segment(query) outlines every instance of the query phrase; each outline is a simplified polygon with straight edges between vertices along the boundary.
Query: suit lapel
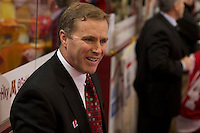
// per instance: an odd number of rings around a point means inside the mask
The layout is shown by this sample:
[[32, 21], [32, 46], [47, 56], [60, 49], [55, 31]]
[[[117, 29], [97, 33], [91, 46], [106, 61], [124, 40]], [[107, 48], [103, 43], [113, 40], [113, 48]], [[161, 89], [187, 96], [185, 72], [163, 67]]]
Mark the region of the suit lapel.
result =
[[160, 14], [158, 14], [162, 22], [170, 28], [170, 30], [174, 37], [174, 41], [178, 42], [176, 43], [175, 43], [180, 49], [181, 47], [182, 52], [181, 50], [182, 53], [180, 54], [185, 55], [186, 51], [184, 46], [182, 45], [184, 45], [180, 36], [178, 32], [175, 28], [176, 27], [174, 27], [164, 18], [165, 17]]
[[81, 132], [85, 132], [89, 133], [91, 132], [90, 129], [89, 123], [84, 105], [80, 95], [76, 86], [72, 78], [65, 68], [64, 67], [58, 58], [56, 54], [55, 54], [53, 58], [54, 62], [53, 64], [52, 62], [53, 67], [55, 70], [57, 77], [58, 81], [63, 87], [63, 93], [68, 103], [78, 122], [78, 126], [80, 127], [81, 131]]
[[88, 120], [84, 106], [78, 91], [76, 87], [70, 87], [70, 85], [66, 85], [64, 88], [63, 92], [74, 114], [77, 119], [79, 126], [82, 132], [88, 132], [88, 133], [90, 132], [90, 128]]

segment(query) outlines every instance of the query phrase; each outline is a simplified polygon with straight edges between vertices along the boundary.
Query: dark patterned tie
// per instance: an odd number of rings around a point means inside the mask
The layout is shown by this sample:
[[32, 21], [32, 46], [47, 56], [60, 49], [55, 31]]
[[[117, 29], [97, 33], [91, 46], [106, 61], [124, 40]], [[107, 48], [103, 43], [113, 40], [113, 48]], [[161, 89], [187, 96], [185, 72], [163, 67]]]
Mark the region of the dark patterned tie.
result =
[[88, 117], [90, 125], [92, 132], [93, 133], [103, 133], [102, 125], [102, 121], [100, 105], [99, 100], [97, 95], [96, 90], [91, 80], [91, 78], [87, 73], [86, 78], [85, 94], [86, 106], [86, 110]]

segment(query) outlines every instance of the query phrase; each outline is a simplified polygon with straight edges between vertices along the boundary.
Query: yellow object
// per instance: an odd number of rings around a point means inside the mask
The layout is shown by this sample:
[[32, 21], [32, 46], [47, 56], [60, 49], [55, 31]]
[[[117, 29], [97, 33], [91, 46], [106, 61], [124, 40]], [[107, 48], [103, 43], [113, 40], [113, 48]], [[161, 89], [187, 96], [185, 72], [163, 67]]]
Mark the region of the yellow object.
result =
[[2, 0], [0, 3], [0, 15], [1, 19], [7, 19], [7, 18], [11, 19], [15, 19], [16, 18], [15, 15], [15, 9], [14, 4], [10, 1], [12, 0]]

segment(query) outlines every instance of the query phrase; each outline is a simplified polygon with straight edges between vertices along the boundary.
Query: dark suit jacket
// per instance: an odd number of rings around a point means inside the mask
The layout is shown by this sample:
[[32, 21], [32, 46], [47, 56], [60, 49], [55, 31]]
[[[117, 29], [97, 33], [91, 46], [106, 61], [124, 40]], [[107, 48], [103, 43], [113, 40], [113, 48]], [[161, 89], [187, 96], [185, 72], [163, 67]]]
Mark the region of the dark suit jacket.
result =
[[182, 42], [177, 31], [175, 29], [161, 14], [158, 14], [146, 22], [143, 28], [139, 38], [136, 45], [136, 52], [138, 64], [137, 69], [136, 80], [135, 78], [134, 86], [139, 97], [140, 112], [141, 111], [148, 113], [155, 116], [173, 116], [179, 114], [181, 95], [181, 85], [182, 69], [182, 65], [180, 61], [179, 61], [185, 54], [182, 44]]
[[195, 22], [194, 18], [191, 13], [192, 11], [191, 12], [191, 7], [190, 7], [186, 4], [185, 3], [185, 8], [183, 17], [177, 21], [180, 28], [179, 33], [183, 40], [185, 44], [186, 49], [187, 47], [187, 52], [188, 54], [193, 53], [200, 49], [199, 44], [197, 44], [197, 42], [199, 39], [199, 25], [198, 27], [197, 22]]
[[[72, 78], [64, 67], [59, 60], [56, 54], [37, 70], [28, 78], [26, 82], [23, 86], [19, 91], [13, 103], [11, 110], [10, 118], [12, 127], [14, 132], [27, 133], [91, 133], [89, 123], [86, 112], [81, 97], [75, 84]], [[97, 92], [100, 102], [101, 106], [101, 110], [103, 110], [103, 102], [100, 87], [100, 83], [97, 74], [92, 75], [92, 80], [96, 88]], [[104, 112], [102, 112], [103, 127], [104, 133], [107, 133], [106, 129], [104, 116]], [[77, 121], [78, 125], [75, 129], [73, 125], [73, 121]]]

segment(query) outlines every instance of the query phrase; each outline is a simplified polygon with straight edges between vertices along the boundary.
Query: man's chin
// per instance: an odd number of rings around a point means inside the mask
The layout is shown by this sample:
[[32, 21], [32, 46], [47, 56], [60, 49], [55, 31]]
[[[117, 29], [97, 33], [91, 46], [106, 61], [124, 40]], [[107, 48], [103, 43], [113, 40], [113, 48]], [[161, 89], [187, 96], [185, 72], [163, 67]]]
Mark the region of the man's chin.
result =
[[90, 69], [86, 72], [89, 74], [94, 74], [95, 73], [97, 69], [96, 68], [94, 69], [95, 68], [91, 69], [93, 68]]

